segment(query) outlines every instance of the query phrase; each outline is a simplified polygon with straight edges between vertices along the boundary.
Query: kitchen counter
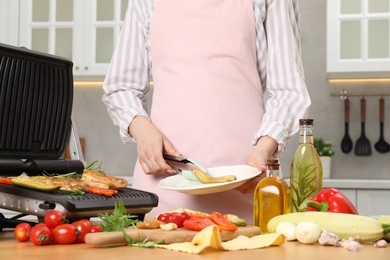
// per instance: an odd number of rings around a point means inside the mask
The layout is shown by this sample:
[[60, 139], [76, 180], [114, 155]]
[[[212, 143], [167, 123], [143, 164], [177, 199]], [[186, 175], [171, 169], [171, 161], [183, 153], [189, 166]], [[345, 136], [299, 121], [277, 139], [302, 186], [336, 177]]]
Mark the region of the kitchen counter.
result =
[[351, 251], [341, 248], [316, 245], [306, 245], [295, 242], [287, 242], [280, 246], [275, 246], [267, 248], [253, 250], [233, 251], [211, 251], [205, 252], [200, 255], [194, 255], [161, 249], [155, 249], [128, 247], [97, 248], [85, 244], [65, 245], [35, 246], [29, 242], [22, 243], [13, 238], [13, 233], [9, 231], [0, 232], [0, 259], [11, 259], [15, 260], [24, 259], [57, 260], [64, 259], [81, 260], [90, 259], [114, 259], [118, 260], [123, 259], [173, 259], [183, 260], [183, 257], [188, 260], [195, 259], [222, 259], [226, 260], [233, 259], [287, 259], [301, 260], [310, 259], [323, 260], [336, 259], [341, 260], [345, 259], [364, 260], [371, 259], [380, 260], [389, 259], [390, 251], [390, 247], [384, 248], [376, 248], [371, 245], [364, 245], [363, 249], [357, 252]]

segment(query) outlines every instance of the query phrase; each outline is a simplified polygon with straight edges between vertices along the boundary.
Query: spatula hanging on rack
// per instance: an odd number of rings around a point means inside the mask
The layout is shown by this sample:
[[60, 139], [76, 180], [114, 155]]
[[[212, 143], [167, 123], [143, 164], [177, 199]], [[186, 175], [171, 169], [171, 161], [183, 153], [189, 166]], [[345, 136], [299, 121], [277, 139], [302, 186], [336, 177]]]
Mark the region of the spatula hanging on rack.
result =
[[344, 99], [344, 123], [345, 131], [344, 136], [341, 143], [341, 149], [343, 153], [349, 153], [351, 152], [353, 147], [353, 143], [349, 135], [349, 112], [350, 102], [347, 96]]
[[384, 136], [384, 107], [385, 105], [383, 97], [382, 96], [379, 100], [379, 111], [380, 129], [380, 135], [379, 139], [375, 144], [374, 146], [377, 152], [378, 151], [380, 153], [386, 153], [390, 151], [390, 145], [385, 141]]
[[365, 129], [366, 109], [366, 101], [364, 97], [362, 97], [360, 101], [360, 105], [361, 125], [361, 134], [356, 143], [354, 152], [356, 156], [370, 156], [372, 153], [371, 144], [368, 138], [366, 137], [365, 133]]

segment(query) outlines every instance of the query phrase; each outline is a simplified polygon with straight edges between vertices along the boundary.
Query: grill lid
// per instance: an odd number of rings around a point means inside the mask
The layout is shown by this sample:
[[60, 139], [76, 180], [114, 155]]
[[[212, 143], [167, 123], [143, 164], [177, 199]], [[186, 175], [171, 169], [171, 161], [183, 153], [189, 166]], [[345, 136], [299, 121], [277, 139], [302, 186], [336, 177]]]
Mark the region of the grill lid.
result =
[[71, 122], [73, 95], [73, 88], [72, 61], [56, 56], [41, 53], [23, 48], [0, 44], [0, 158], [10, 158], [27, 159], [32, 158], [57, 159], [62, 155], [69, 137]]

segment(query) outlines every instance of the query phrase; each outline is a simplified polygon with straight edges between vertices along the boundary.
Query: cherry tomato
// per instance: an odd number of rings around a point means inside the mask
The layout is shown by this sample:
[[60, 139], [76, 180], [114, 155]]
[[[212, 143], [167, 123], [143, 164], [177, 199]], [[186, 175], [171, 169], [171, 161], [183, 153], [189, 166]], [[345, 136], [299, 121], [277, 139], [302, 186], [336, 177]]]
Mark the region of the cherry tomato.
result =
[[54, 228], [53, 233], [53, 237], [54, 241], [58, 244], [71, 244], [75, 242], [77, 238], [77, 230], [75, 226], [71, 224], [61, 224]]
[[14, 235], [17, 240], [21, 242], [24, 242], [28, 240], [30, 236], [30, 232], [32, 228], [30, 224], [28, 223], [21, 223], [17, 225], [14, 230]]
[[211, 225], [215, 225], [217, 223], [213, 222], [210, 218], [202, 218], [192, 217], [190, 218], [185, 220], [183, 224], [184, 228], [192, 230], [199, 231]]
[[91, 229], [90, 230], [91, 233], [102, 232], [102, 228], [98, 225], [92, 225]]
[[52, 241], [52, 232], [48, 226], [45, 224], [41, 223], [31, 228], [30, 235], [30, 239], [33, 244], [41, 246], [50, 244]]
[[51, 229], [55, 228], [57, 226], [65, 223], [66, 222], [66, 218], [64, 214], [61, 212], [57, 210], [50, 210], [44, 217], [44, 223]]
[[186, 219], [190, 218], [189, 214], [184, 212], [185, 213], [172, 212], [168, 212], [170, 213], [166, 213], [160, 214], [157, 218], [158, 220], [163, 222], [166, 223], [175, 223], [179, 228], [182, 227], [183, 227], [183, 223]]
[[84, 238], [86, 234], [91, 232], [92, 223], [88, 220], [84, 219], [82, 220], [76, 221], [71, 224], [76, 227], [76, 235], [77, 237], [76, 242], [79, 243], [84, 243]]
[[213, 212], [211, 216], [211, 218], [218, 226], [220, 230], [224, 230], [233, 231], [237, 230], [237, 226], [230, 222], [226, 216], [218, 212]]

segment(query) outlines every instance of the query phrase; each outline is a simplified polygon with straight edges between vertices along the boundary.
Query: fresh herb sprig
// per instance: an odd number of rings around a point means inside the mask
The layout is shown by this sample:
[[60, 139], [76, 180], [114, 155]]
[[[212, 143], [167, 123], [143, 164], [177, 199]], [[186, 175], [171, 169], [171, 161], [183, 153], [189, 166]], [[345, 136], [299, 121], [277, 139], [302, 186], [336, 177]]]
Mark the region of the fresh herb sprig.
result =
[[94, 165], [99, 162], [97, 160], [93, 162], [88, 165], [85, 169], [88, 170], [92, 170], [96, 172], [102, 173], [106, 173], [101, 169], [101, 164], [103, 163], [101, 163], [97, 166]]
[[136, 215], [134, 215], [128, 214], [126, 208], [125, 208], [122, 200], [118, 200], [118, 203], [115, 202], [114, 206], [114, 210], [112, 214], [106, 213], [102, 214], [98, 214], [98, 216], [102, 221], [101, 223], [102, 231], [106, 232], [115, 231], [120, 231], [132, 225], [136, 224], [138, 220]]
[[142, 240], [141, 239], [139, 235], [138, 239], [131, 239], [127, 233], [123, 230], [122, 229], [123, 234], [128, 246], [140, 247], [147, 248], [154, 248], [155, 245], [164, 242], [164, 240], [163, 239], [152, 241], [148, 241], [148, 237]]

